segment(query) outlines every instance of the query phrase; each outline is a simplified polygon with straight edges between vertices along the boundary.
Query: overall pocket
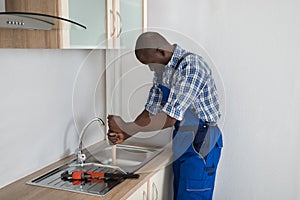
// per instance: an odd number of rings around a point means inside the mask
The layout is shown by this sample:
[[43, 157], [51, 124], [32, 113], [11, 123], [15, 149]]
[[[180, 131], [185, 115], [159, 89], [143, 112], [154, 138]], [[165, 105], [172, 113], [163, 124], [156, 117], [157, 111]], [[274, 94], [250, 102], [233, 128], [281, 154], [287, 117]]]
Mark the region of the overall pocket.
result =
[[212, 198], [213, 191], [213, 187], [211, 186], [211, 182], [203, 180], [197, 180], [190, 179], [186, 180], [186, 191], [188, 192], [187, 195], [189, 200], [195, 199], [200, 200], [198, 199], [205, 200], [211, 200]]
[[193, 147], [195, 151], [198, 154], [199, 153], [202, 146], [207, 135], [209, 128], [209, 126], [205, 124], [200, 124], [202, 125], [199, 125], [197, 130], [195, 131], [195, 135], [193, 143]]
[[194, 149], [197, 154], [198, 152], [200, 156], [206, 160], [207, 157], [211, 150], [217, 145], [222, 147], [223, 146], [221, 132], [218, 126], [211, 126], [204, 124], [206, 125], [199, 126], [199, 127], [195, 136], [195, 138], [193, 144]]

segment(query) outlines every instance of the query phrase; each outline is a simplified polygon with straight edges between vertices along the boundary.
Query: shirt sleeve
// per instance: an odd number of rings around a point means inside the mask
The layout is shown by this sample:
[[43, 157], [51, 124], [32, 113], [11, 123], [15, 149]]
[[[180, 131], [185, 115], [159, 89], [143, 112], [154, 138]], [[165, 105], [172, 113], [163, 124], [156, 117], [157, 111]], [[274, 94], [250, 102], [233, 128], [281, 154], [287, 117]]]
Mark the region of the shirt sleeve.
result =
[[149, 95], [146, 103], [145, 108], [148, 112], [154, 115], [155, 115], [160, 112], [161, 112], [162, 108], [161, 103], [162, 99], [162, 95], [161, 91], [158, 87], [158, 85], [154, 83], [149, 92]]
[[206, 76], [204, 70], [201, 69], [200, 65], [193, 63], [187, 63], [186, 66], [178, 70], [177, 80], [174, 80], [174, 84], [171, 88], [169, 96], [168, 101], [161, 110], [170, 116], [180, 121], [183, 119], [184, 114], [187, 109], [199, 96], [201, 90], [204, 86], [206, 81]]

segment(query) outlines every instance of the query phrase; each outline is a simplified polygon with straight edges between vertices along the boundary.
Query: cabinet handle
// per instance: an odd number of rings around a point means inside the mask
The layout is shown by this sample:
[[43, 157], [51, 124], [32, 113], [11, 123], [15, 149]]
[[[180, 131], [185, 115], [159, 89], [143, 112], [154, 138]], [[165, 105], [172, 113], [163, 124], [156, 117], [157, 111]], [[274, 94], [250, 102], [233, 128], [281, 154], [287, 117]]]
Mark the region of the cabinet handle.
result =
[[158, 190], [156, 185], [153, 181], [152, 186], [153, 195], [152, 198], [154, 200], [158, 200]]
[[119, 19], [120, 27], [119, 26], [119, 31], [117, 35], [118, 38], [122, 32], [122, 19], [120, 14], [121, 13], [117, 11], [116, 13]]
[[116, 28], [115, 25], [115, 16], [113, 11], [111, 10], [110, 9], [110, 14], [112, 17], [112, 22], [113, 30], [110, 36], [111, 36], [112, 38], [115, 33]]
[[143, 191], [143, 200], [148, 200], [147, 194], [146, 191]]

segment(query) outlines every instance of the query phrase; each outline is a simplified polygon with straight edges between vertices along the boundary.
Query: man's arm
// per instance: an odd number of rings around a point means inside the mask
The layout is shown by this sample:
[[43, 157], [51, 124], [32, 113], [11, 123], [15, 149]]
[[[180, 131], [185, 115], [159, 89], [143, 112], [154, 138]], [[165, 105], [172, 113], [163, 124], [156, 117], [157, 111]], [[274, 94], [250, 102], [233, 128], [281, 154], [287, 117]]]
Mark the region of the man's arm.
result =
[[[109, 131], [108, 135], [110, 140], [114, 143], [120, 143], [127, 139], [129, 137], [139, 132], [146, 132], [160, 130], [166, 128], [171, 127], [175, 124], [177, 120], [176, 119], [169, 116], [165, 113], [161, 112], [156, 115], [152, 115], [146, 110], [145, 110], [132, 122], [124, 122], [121, 117], [117, 116], [111, 115], [108, 116]], [[118, 137], [121, 137], [122, 140], [118, 142]]]
[[171, 127], [175, 124], [177, 120], [176, 119], [169, 116], [164, 112], [161, 112], [155, 115], [150, 114], [147, 110], [144, 110], [136, 119], [135, 121], [131, 123], [127, 123], [127, 127], [125, 127], [125, 132], [128, 131], [127, 133], [132, 133], [143, 132], [154, 131], [164, 129], [170, 127]]
[[117, 116], [111, 115], [108, 116], [108, 121], [110, 129], [113, 132], [117, 132], [121, 131], [131, 135], [137, 134], [135, 133], [139, 132], [146, 132], [159, 130], [173, 126], [176, 122], [177, 121], [176, 119], [169, 116], [165, 113], [161, 112], [155, 115], [151, 115], [147, 110], [145, 110], [132, 122], [124, 122], [121, 117]]

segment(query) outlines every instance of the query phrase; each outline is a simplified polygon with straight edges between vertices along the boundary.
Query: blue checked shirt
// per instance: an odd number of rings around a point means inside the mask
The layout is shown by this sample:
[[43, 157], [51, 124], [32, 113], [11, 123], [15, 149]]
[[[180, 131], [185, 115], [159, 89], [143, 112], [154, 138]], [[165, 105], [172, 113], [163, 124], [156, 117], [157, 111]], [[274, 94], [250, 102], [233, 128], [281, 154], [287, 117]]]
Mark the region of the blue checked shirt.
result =
[[[145, 109], [152, 114], [155, 115], [160, 112], [164, 112], [168, 115], [180, 121], [183, 119], [185, 111], [189, 108], [196, 113], [198, 117], [204, 121], [211, 122], [217, 122], [221, 114], [219, 110], [219, 105], [217, 91], [212, 75], [211, 70], [201, 56], [193, 54], [186, 56], [179, 65], [179, 67], [175, 70], [176, 65], [180, 59], [187, 51], [176, 44], [176, 48], [170, 61], [165, 67], [165, 71], [163, 73], [155, 72], [153, 80], [153, 86], [151, 87]], [[161, 104], [162, 98], [162, 92], [158, 86], [160, 84], [169, 88], [170, 92], [167, 102], [163, 105]]]

